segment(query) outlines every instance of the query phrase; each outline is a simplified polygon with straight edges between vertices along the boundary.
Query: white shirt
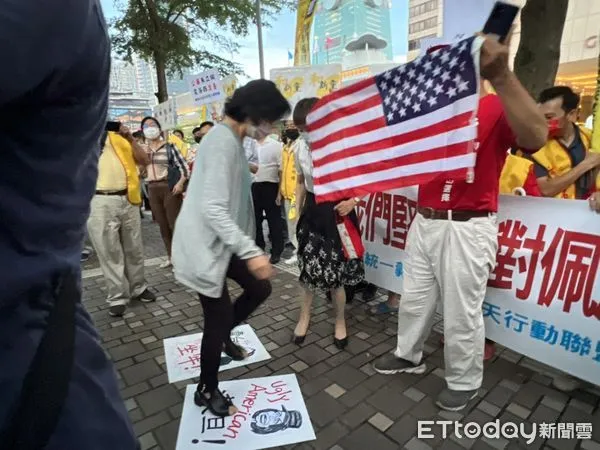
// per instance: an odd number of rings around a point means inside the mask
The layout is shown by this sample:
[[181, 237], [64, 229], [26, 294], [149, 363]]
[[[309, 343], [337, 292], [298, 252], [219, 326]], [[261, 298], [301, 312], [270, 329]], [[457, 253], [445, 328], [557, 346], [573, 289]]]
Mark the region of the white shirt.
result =
[[258, 170], [255, 175], [254, 182], [264, 182], [279, 183], [280, 179], [279, 173], [281, 169], [282, 154], [283, 144], [269, 137], [268, 137], [261, 143], [257, 143], [258, 165]]
[[585, 123], [585, 127], [589, 129], [592, 129], [593, 127], [594, 117], [592, 113], [587, 119]]
[[296, 157], [296, 173], [304, 176], [306, 190], [309, 192], [314, 193], [313, 173], [313, 164], [310, 147], [303, 137], [299, 137], [294, 143], [294, 150]]

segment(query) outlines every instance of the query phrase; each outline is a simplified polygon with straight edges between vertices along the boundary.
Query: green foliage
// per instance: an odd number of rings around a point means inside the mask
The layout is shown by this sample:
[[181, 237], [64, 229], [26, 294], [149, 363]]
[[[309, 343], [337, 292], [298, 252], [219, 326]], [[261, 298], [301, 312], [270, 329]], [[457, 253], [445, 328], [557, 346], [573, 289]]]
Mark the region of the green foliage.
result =
[[[241, 66], [232, 60], [239, 47], [236, 38], [246, 36], [256, 22], [256, 4], [254, 0], [128, 0], [126, 4], [120, 6], [121, 16], [112, 22], [112, 34], [113, 50], [120, 56], [130, 60], [134, 53], [145, 59], [154, 61], [159, 79], [159, 93], [163, 87], [166, 96], [166, 86], [160, 86], [165, 71], [170, 74], [180, 74], [183, 68], [197, 67], [201, 69], [216, 68], [223, 74], [242, 73]], [[267, 20], [283, 8], [296, 5], [292, 0], [262, 0], [263, 18]], [[229, 54], [230, 58], [220, 56]]]

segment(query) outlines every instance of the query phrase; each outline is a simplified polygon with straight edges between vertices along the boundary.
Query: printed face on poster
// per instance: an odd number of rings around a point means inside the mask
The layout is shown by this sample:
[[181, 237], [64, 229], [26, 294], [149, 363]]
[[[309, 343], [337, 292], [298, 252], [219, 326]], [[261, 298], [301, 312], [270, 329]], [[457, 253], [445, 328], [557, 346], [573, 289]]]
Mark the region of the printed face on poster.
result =
[[[499, 245], [496, 266], [490, 277], [483, 309], [487, 337], [515, 351], [595, 384], [600, 384], [600, 277], [600, 221], [598, 215], [590, 211], [587, 203], [583, 201], [501, 196], [499, 214]], [[407, 235], [415, 211], [417, 195], [416, 187], [371, 195], [362, 201], [358, 211], [365, 250], [365, 264], [367, 279], [378, 286], [401, 294]]]
[[342, 68], [341, 64], [332, 64], [328, 65], [319, 65], [276, 69], [272, 69], [270, 73], [270, 78], [277, 86], [280, 91], [290, 103], [292, 110], [300, 99], [311, 97], [322, 97], [338, 89], [341, 85], [341, 78]]
[[194, 402], [195, 385], [187, 385], [176, 450], [214, 449], [233, 450], [257, 450], [314, 440], [316, 437], [295, 375], [283, 375], [270, 377], [220, 382], [220, 389], [240, 409], [236, 415], [225, 418], [219, 418], [211, 414], [207, 409], [196, 406]]
[[[195, 334], [170, 338], [164, 340], [165, 357], [167, 368], [169, 382], [172, 383], [197, 377], [200, 375], [200, 352], [203, 333]], [[242, 361], [235, 361], [230, 357], [223, 353], [221, 357], [220, 371], [226, 370], [270, 359], [270, 355], [260, 341], [256, 334], [250, 326], [246, 324], [235, 328], [230, 335], [235, 344], [242, 346], [249, 353], [249, 357]]]
[[216, 102], [222, 101], [225, 97], [223, 89], [223, 82], [219, 74], [215, 69], [212, 69], [189, 77], [188, 81], [190, 92], [194, 101], [195, 105], [199, 106]]
[[176, 100], [173, 98], [161, 103], [153, 108], [153, 115], [160, 123], [163, 130], [171, 130], [177, 127], [177, 109]]

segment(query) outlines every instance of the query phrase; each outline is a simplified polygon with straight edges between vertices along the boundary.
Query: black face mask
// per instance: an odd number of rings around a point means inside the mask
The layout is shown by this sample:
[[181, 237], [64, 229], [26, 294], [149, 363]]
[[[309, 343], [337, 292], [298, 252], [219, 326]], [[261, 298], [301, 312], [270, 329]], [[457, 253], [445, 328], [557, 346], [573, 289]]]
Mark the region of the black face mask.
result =
[[284, 135], [288, 140], [292, 141], [296, 140], [299, 136], [299, 131], [296, 129], [288, 129], [284, 131]]
[[195, 142], [199, 144], [201, 142], [202, 138], [202, 136], [194, 136], [194, 138]]

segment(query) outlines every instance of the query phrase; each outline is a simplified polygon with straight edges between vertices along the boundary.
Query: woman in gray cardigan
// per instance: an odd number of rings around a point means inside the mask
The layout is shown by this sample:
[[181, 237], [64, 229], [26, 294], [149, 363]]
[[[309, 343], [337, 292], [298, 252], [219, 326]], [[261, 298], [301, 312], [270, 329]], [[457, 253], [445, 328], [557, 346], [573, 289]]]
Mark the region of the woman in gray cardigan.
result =
[[[273, 272], [269, 259], [254, 242], [255, 224], [251, 192], [251, 176], [241, 141], [247, 136], [260, 139], [271, 133], [273, 125], [291, 110], [288, 103], [271, 81], [257, 79], [236, 90], [225, 106], [225, 119], [204, 137], [197, 151], [193, 172], [185, 200], [177, 221], [173, 243], [173, 261], [175, 276], [181, 283], [198, 292], [204, 313], [204, 332], [201, 349], [201, 375], [194, 401], [198, 406], [207, 407], [213, 414], [223, 417], [235, 414], [237, 410], [218, 388], [218, 371], [222, 351], [235, 360], [244, 360], [248, 355], [244, 349], [232, 342], [230, 335], [231, 329], [245, 320], [271, 293], [270, 277]], [[233, 279], [244, 291], [232, 305], [226, 283], [226, 278]]]

